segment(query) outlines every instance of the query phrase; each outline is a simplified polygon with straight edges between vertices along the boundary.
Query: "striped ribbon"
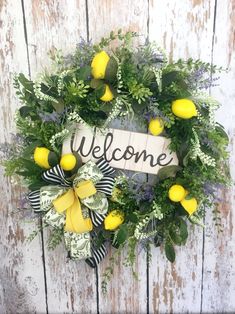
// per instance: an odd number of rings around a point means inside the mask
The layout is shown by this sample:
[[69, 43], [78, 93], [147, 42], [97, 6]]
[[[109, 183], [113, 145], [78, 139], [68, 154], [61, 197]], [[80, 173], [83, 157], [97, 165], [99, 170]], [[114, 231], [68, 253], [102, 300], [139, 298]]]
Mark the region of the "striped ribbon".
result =
[[[95, 165], [99, 168], [103, 175], [102, 179], [97, 183], [95, 184], [96, 190], [103, 193], [107, 196], [111, 196], [114, 184], [114, 178], [110, 175], [113, 175], [115, 171], [109, 164], [106, 160], [100, 159]], [[65, 176], [64, 170], [59, 166], [61, 165], [57, 165], [52, 168], [42, 173], [43, 180], [49, 183], [58, 185], [67, 188], [72, 186], [72, 182], [68, 181]], [[86, 259], [86, 261], [92, 268], [96, 267], [106, 254], [106, 248], [104, 244], [97, 248], [92, 245], [91, 250], [91, 257]], [[40, 205], [40, 190], [36, 190], [29, 193], [28, 198], [32, 207], [36, 213], [44, 212], [43, 211]], [[107, 214], [100, 214], [92, 210], [89, 210], [91, 221], [92, 219], [92, 224], [96, 227], [100, 226], [105, 218]], [[94, 239], [95, 235], [95, 232], [91, 232], [91, 235]]]

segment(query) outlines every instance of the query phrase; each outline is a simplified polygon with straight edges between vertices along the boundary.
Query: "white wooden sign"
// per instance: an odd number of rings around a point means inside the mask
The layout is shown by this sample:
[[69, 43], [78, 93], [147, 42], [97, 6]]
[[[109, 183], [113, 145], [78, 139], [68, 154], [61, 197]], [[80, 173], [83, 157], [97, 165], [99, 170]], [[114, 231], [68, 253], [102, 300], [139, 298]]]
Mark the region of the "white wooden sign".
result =
[[104, 134], [100, 132], [98, 128], [92, 128], [82, 125], [78, 125], [78, 129], [74, 135], [66, 140], [63, 145], [63, 154], [70, 153], [72, 150], [77, 152], [81, 155], [83, 163], [93, 159], [95, 161], [103, 157], [109, 162], [112, 167], [122, 169], [153, 174], [157, 174], [158, 170], [164, 166], [173, 165], [178, 165], [178, 160], [176, 154], [170, 151], [168, 147], [170, 143], [170, 140], [164, 137], [158, 136], [154, 136], [146, 134], [117, 129], [110, 129]]

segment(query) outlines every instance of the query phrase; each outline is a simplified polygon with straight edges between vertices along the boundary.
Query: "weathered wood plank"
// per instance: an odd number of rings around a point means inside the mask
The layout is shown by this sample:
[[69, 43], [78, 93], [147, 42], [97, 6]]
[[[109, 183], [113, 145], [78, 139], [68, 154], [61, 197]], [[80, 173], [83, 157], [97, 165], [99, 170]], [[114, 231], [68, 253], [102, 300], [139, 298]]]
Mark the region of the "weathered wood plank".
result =
[[[23, 214], [16, 210], [20, 205], [20, 200], [24, 194], [24, 190], [20, 188], [20, 182], [11, 182], [9, 178], [4, 177], [3, 170], [1, 167], [0, 174], [1, 187], [0, 190], [0, 200], [1, 198], [0, 210], [1, 214], [0, 219], [1, 232], [0, 237], [0, 254], [1, 258], [0, 273], [0, 313], [32, 313], [36, 312], [45, 313], [46, 311], [44, 274], [43, 267], [41, 240], [40, 236], [33, 242], [29, 244], [25, 241], [29, 235], [33, 230], [38, 228], [39, 221], [37, 219], [29, 224]], [[12, 141], [10, 133], [15, 131], [13, 116], [19, 102], [16, 98], [13, 86], [13, 77], [15, 72], [28, 71], [27, 54], [24, 35], [24, 30], [21, 1], [9, 1], [0, 1], [0, 95], [1, 101], [0, 120], [1, 126], [0, 139], [1, 143]]]
[[[120, 28], [126, 31], [127, 30], [136, 31], [143, 35], [136, 40], [143, 43], [147, 36], [148, 2], [143, 0], [125, 1], [125, 5], [122, 0], [114, 1], [102, 1], [88, 0], [89, 34], [89, 38], [96, 42], [103, 36], [107, 36], [111, 30], [116, 31]], [[107, 296], [103, 296], [101, 292], [101, 287], [99, 290], [99, 307], [100, 313], [146, 313], [147, 307], [146, 264], [146, 256], [145, 252], [141, 252], [138, 256], [136, 266], [136, 270], [139, 274], [139, 281], [136, 281], [133, 277], [130, 270], [121, 264], [125, 261], [126, 252], [125, 250], [119, 259], [119, 262], [108, 287], [108, 292]], [[141, 132], [145, 130], [138, 129], [138, 125], [132, 126], [128, 122], [123, 126], [117, 123], [113, 125], [113, 127], [136, 130]], [[108, 257], [101, 265], [99, 269], [99, 287], [102, 280], [102, 274], [107, 266], [109, 265]], [[145, 181], [145, 176], [141, 178]]]
[[[221, 213], [223, 232], [218, 234], [217, 228], [212, 220], [213, 215], [210, 211], [206, 217], [205, 243], [204, 256], [202, 302], [202, 312], [219, 313], [235, 313], [235, 236], [234, 226], [235, 222], [234, 207], [235, 190], [233, 185], [231, 189], [218, 191], [219, 210]], [[219, 86], [212, 88], [212, 94], [221, 102], [222, 106], [217, 115], [217, 119], [225, 126], [229, 133], [230, 139], [230, 149], [231, 155], [230, 162], [230, 166], [233, 182], [235, 178], [235, 152], [234, 141], [235, 131], [234, 127], [235, 121], [235, 109], [234, 105], [235, 93], [234, 87], [235, 81], [235, 1], [228, 1], [217, 1], [215, 32], [213, 52], [213, 62], [218, 65], [229, 68], [229, 72], [221, 74], [221, 78], [218, 82]]]
[[[71, 52], [80, 40], [80, 36], [86, 39], [86, 15], [85, 0], [77, 1], [43, 1], [35, 0], [31, 1], [25, 0], [25, 10], [29, 52], [29, 56], [32, 75], [34, 78], [37, 72], [42, 70], [48, 62], [47, 52], [54, 47], [60, 49], [65, 53]], [[95, 271], [91, 269], [83, 262], [78, 261], [76, 262], [67, 260], [66, 256], [67, 254], [62, 244], [52, 252], [47, 250], [46, 245], [48, 237], [48, 232], [44, 232], [45, 242], [45, 262], [47, 287], [48, 309], [49, 313], [70, 313], [75, 312], [82, 313], [84, 312], [95, 313], [97, 308], [96, 287], [96, 278]]]
[[[232, 211], [234, 207], [234, 189], [220, 192], [221, 202], [222, 222], [225, 231], [218, 237], [210, 211], [206, 218], [206, 224], [204, 254], [204, 266], [202, 265], [203, 251], [202, 230], [195, 228], [187, 245], [178, 250], [176, 263], [172, 265], [166, 261], [158, 249], [152, 251], [153, 261], [149, 271], [149, 312], [153, 313], [218, 312], [235, 312], [235, 254], [234, 215]], [[41, 238], [37, 238], [30, 244], [25, 243], [26, 236], [38, 226], [38, 220], [30, 224], [22, 220], [21, 214], [13, 214], [12, 210], [19, 205], [17, 200], [22, 192], [19, 188], [11, 187], [10, 181], [4, 178], [2, 170], [0, 174], [2, 185], [0, 190], [2, 215], [0, 219], [1, 230], [0, 251], [1, 258], [0, 277], [0, 313], [31, 312], [46, 313], [46, 299], [44, 281]], [[171, 57], [195, 57], [210, 61], [211, 57], [214, 10], [214, 0], [189, 0], [185, 2], [150, 0], [149, 36], [165, 48]], [[55, 1], [24, 0], [30, 65], [33, 76], [48, 63], [47, 52], [54, 46], [67, 52], [72, 50], [81, 35], [86, 39], [86, 9], [85, 0]], [[97, 306], [96, 274], [83, 262], [68, 261], [62, 244], [53, 252], [45, 251], [48, 308], [50, 313], [96, 312]], [[10, 139], [10, 131], [14, 129], [13, 114], [17, 103], [11, 83], [14, 72], [28, 72], [27, 55], [25, 44], [21, 1], [3, 0], [0, 4], [0, 42], [1, 70], [0, 93], [2, 101], [0, 115], [1, 126], [4, 131], [0, 135], [1, 143]], [[232, 68], [230, 72], [222, 76], [220, 87], [213, 89], [212, 93], [224, 104], [218, 115], [219, 121], [226, 125], [226, 129], [230, 131], [232, 156], [230, 161], [233, 180], [235, 176], [234, 159], [235, 154], [233, 142], [235, 131], [232, 127], [235, 115], [233, 106], [235, 73], [234, 56], [234, 0], [218, 1], [213, 59], [215, 63]], [[101, 294], [100, 284], [102, 272], [108, 264], [108, 258], [102, 262], [99, 272], [99, 313], [145, 313], [148, 306], [146, 255], [143, 251], [138, 254], [136, 270], [139, 274], [139, 281], [135, 281], [130, 271], [121, 265], [127, 252], [123, 252], [119, 259], [106, 297]], [[136, 1], [114, 1], [88, 0], [89, 33], [94, 42], [111, 31], [119, 28], [135, 30], [144, 34], [139, 40], [144, 41], [147, 34], [148, 6], [145, 0]], [[44, 232], [44, 242], [49, 236]]]
[[48, 55], [49, 51], [54, 48], [61, 49], [63, 53], [71, 53], [75, 48], [77, 43], [80, 41], [81, 37], [86, 40], [87, 36], [86, 28], [87, 24], [86, 19], [86, 11], [85, 0], [75, 0], [65, 1], [67, 0], [55, 1], [24, 0], [25, 6], [26, 24], [28, 35], [28, 43], [30, 64], [32, 76], [34, 76], [40, 71], [44, 70], [50, 62]]
[[[172, 265], [164, 259], [161, 252], [157, 249], [152, 250], [153, 257], [153, 261], [150, 267], [149, 292], [149, 303], [150, 313], [183, 313], [187, 312], [199, 313], [201, 302], [201, 287], [203, 231], [196, 227], [193, 233], [190, 229], [190, 237], [185, 247], [177, 248], [176, 262]], [[212, 45], [214, 1], [192, 1], [182, 3], [177, 1], [150, 1], [150, 17], [149, 28], [150, 40], [156, 40], [159, 45], [163, 46], [166, 50], [168, 55], [175, 60], [179, 58], [199, 58], [210, 62]]]

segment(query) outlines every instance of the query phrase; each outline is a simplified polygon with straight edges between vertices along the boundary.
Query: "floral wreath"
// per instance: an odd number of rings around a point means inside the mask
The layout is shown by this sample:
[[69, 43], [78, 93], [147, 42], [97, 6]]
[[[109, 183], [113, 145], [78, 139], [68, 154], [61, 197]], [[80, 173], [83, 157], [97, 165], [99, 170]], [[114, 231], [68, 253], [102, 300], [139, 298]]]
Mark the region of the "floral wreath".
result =
[[[137, 33], [118, 31], [117, 35], [111, 32], [109, 38], [103, 38], [100, 43], [95, 45], [81, 40], [73, 54], [63, 57], [59, 50], [51, 51], [52, 69], [50, 74], [46, 72], [33, 81], [22, 74], [15, 75], [14, 86], [22, 105], [16, 113], [17, 139], [12, 145], [4, 146], [6, 175], [22, 176], [30, 192], [27, 197], [30, 206], [23, 206], [26, 210], [30, 207], [43, 218], [43, 227], [52, 227], [48, 247], [53, 249], [63, 240], [71, 259], [84, 259], [92, 267], [96, 267], [106, 254], [107, 242], [116, 248], [115, 255], [119, 254], [123, 247], [127, 247], [126, 265], [133, 266], [138, 242], [148, 250], [151, 244], [164, 247], [165, 256], [172, 262], [176, 259], [174, 245], [184, 245], [187, 239], [189, 223], [203, 226], [203, 220], [206, 210], [216, 204], [215, 190], [218, 185], [229, 185], [230, 179], [227, 163], [228, 157], [227, 149], [228, 137], [222, 126], [215, 122], [214, 113], [219, 106], [218, 102], [207, 94], [206, 90], [215, 84], [214, 73], [223, 70], [199, 60], [189, 60], [168, 61], [163, 50], [154, 43], [147, 42], [143, 45], [134, 45]], [[82, 123], [105, 130], [114, 119], [127, 119], [133, 118], [151, 134], [157, 136], [161, 135], [170, 139], [169, 149], [177, 154], [179, 166], [165, 166], [158, 171], [154, 185], [139, 182], [135, 176], [131, 176], [112, 168], [106, 160], [101, 159], [96, 163], [91, 160], [83, 164], [79, 153], [62, 154], [62, 145], [65, 139], [75, 131], [76, 123]], [[111, 265], [104, 274], [103, 288], [111, 275], [115, 258], [111, 258]], [[30, 235], [31, 241], [37, 234], [39, 230]], [[116, 48], [111, 48], [113, 40]], [[217, 218], [218, 210], [213, 210]]]

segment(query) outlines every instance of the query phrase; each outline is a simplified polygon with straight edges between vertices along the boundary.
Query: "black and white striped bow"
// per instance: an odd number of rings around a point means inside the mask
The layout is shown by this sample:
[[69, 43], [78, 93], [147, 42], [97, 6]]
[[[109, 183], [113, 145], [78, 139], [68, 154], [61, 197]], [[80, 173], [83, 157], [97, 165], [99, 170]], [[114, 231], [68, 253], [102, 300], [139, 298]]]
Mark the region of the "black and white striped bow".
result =
[[[102, 179], [97, 183], [95, 184], [96, 190], [103, 193], [107, 196], [111, 196], [114, 184], [114, 179], [111, 175], [116, 171], [103, 159], [101, 159], [95, 164], [99, 168], [103, 175]], [[51, 184], [61, 186], [67, 188], [72, 186], [72, 181], [67, 180], [64, 172], [60, 165], [57, 165], [52, 168], [44, 172], [42, 175], [43, 180]], [[106, 254], [106, 249], [103, 243], [99, 248], [91, 247], [92, 255], [90, 258], [86, 259], [86, 262], [92, 267], [96, 267]], [[29, 193], [28, 198], [34, 211], [38, 213], [43, 211], [40, 206], [40, 190], [36, 190]], [[97, 227], [101, 225], [107, 214], [100, 214], [92, 210], [89, 210], [91, 219], [94, 226]], [[95, 238], [95, 232], [91, 232], [91, 237]]]

